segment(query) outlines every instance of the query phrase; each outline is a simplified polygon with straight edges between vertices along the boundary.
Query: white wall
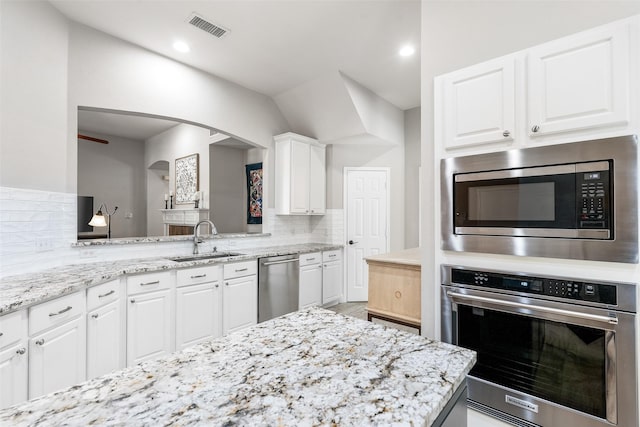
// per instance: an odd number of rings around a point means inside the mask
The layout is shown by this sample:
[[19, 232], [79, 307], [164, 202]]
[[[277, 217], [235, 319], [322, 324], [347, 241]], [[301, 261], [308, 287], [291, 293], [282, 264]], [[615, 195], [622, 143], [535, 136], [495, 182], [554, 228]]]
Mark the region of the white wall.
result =
[[164, 176], [169, 176], [169, 165], [167, 160], [166, 164], [162, 162], [146, 170], [147, 184], [146, 198], [147, 208], [147, 225], [146, 236], [162, 236], [164, 233], [164, 225], [161, 216], [157, 214], [159, 209], [164, 209], [169, 204], [164, 202], [164, 195], [170, 193], [169, 181], [164, 179]]
[[421, 158], [420, 154], [421, 150], [421, 140], [420, 127], [421, 109], [419, 107], [404, 111], [405, 137], [404, 145], [405, 147], [405, 160], [404, 164], [405, 184], [405, 248], [417, 247], [419, 244], [419, 226], [420, 222], [419, 201], [420, 182], [419, 171]]
[[[439, 142], [433, 140], [434, 93], [433, 78], [438, 75], [580, 31], [624, 17], [640, 13], [640, 2], [582, 1], [543, 2], [539, 1], [520, 1], [516, 2], [488, 1], [449, 2], [443, 1], [422, 1], [422, 78], [421, 98], [422, 112], [422, 148], [421, 153], [423, 169], [422, 210], [422, 317], [424, 335], [439, 338], [439, 301], [438, 297], [439, 269], [439, 236], [434, 235], [435, 221], [440, 221], [439, 212], [434, 211], [430, 201], [440, 197], [440, 191], [432, 183], [439, 172], [434, 154], [434, 146]], [[528, 262], [527, 269], [559, 269], [564, 264], [561, 260], [519, 258], [520, 263]], [[487, 265], [503, 265], [512, 260], [505, 256], [488, 256], [476, 261]], [[574, 263], [576, 269], [588, 268], [589, 263]], [[601, 271], [613, 271], [608, 267], [600, 266]]]
[[404, 145], [394, 146], [366, 145], [350, 145], [335, 144], [327, 146], [327, 209], [343, 209], [344, 167], [390, 167], [390, 237], [389, 242], [391, 251], [405, 249], [404, 234], [405, 204], [404, 153]]
[[[82, 131], [92, 137], [108, 140], [110, 144], [104, 144], [78, 139], [78, 196], [94, 196], [94, 208], [97, 210], [101, 203], [105, 203], [110, 213], [118, 205], [118, 211], [112, 218], [112, 237], [146, 236], [147, 207], [146, 203], [147, 197], [145, 164], [144, 163], [144, 142], [109, 135], [90, 133]], [[106, 228], [96, 228], [96, 232], [106, 232]]]
[[245, 176], [246, 150], [212, 144], [209, 146], [210, 166], [210, 218], [214, 223], [219, 233], [247, 232], [246, 215], [246, 180]]
[[70, 164], [67, 151], [67, 99], [68, 21], [47, 2], [32, 2], [0, 1], [0, 8], [0, 186], [62, 191], [67, 188], [66, 171], [69, 166], [75, 169], [75, 158]]
[[[228, 132], [241, 140], [269, 146], [273, 135], [290, 130], [271, 98], [78, 24], [69, 22], [46, 1], [0, 1], [0, 123], [0, 276], [41, 269], [64, 264], [96, 260], [99, 255], [113, 252], [106, 248], [87, 250], [71, 248], [76, 236], [77, 149], [77, 107], [83, 106], [150, 113], [199, 123]], [[120, 248], [119, 257], [130, 257], [137, 249]], [[189, 245], [164, 245], [165, 250]]]
[[[145, 141], [145, 169], [159, 161], [168, 161], [170, 178], [169, 189], [174, 192], [173, 209], [193, 209], [194, 202], [177, 204], [175, 197], [175, 160], [193, 154], [198, 154], [199, 172], [199, 189], [206, 196], [200, 203], [200, 208], [209, 208], [209, 143], [210, 135], [209, 130], [201, 127], [185, 124], [180, 124], [150, 138]], [[158, 206], [164, 205], [164, 198], [157, 201]]]

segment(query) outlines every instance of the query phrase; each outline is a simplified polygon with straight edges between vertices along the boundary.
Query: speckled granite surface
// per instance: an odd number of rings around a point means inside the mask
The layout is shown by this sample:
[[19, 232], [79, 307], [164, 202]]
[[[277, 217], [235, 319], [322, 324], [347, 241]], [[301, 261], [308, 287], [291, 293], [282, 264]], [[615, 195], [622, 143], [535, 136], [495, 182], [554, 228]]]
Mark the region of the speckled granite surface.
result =
[[347, 317], [317, 307], [284, 316], [174, 354], [106, 375], [76, 386], [0, 411], [0, 425], [22, 426], [27, 425], [241, 425], [245, 426], [380, 425], [431, 425], [475, 363], [475, 352], [361, 320]]
[[[103, 246], [116, 245], [150, 243], [181, 241], [193, 240], [193, 235], [182, 235], [180, 236], [154, 236], [146, 237], [124, 238], [100, 239], [94, 239], [80, 240], [72, 244], [72, 247]], [[271, 235], [270, 233], [219, 233], [214, 235], [208, 234], [202, 234], [201, 237], [208, 239], [248, 238], [261, 237], [267, 237]]]
[[[295, 253], [303, 253], [341, 248], [341, 245], [318, 244], [311, 243], [294, 245], [247, 249], [239, 250], [243, 255], [225, 258], [207, 259], [184, 262], [177, 262], [165, 257], [151, 258], [79, 264], [73, 264], [22, 275], [6, 277], [0, 281], [0, 315], [75, 292], [90, 286], [99, 284], [119, 277], [125, 274], [132, 274], [190, 267], [209, 264], [216, 264]], [[200, 254], [204, 257], [208, 254]]]

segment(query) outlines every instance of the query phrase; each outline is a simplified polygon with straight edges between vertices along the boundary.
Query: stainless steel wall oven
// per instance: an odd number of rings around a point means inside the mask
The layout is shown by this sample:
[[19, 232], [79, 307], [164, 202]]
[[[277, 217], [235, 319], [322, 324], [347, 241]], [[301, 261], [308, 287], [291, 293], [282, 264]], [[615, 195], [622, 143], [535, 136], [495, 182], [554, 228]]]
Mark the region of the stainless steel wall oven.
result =
[[517, 425], [526, 426], [578, 426], [583, 427], [638, 426], [638, 413], [636, 335], [636, 284], [587, 281], [580, 279], [541, 276], [490, 270], [478, 270], [461, 267], [442, 266], [441, 309], [441, 340], [477, 351], [479, 360], [470, 373], [468, 381], [468, 401], [470, 406]]
[[637, 141], [635, 136], [628, 136], [445, 159], [442, 160], [442, 247], [447, 250], [494, 253], [634, 263], [638, 263], [638, 210]]

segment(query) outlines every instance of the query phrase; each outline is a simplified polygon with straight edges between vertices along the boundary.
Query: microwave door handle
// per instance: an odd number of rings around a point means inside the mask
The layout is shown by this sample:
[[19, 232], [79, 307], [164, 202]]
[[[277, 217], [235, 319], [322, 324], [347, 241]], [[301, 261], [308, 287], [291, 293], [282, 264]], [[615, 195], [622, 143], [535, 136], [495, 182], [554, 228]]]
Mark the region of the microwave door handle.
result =
[[463, 173], [455, 175], [455, 182], [461, 182], [500, 179], [530, 177], [544, 176], [576, 173], [576, 164], [569, 164], [567, 165], [541, 166], [542, 167], [521, 168], [481, 172]]
[[564, 316], [571, 317], [583, 320], [587, 320], [596, 321], [613, 325], [617, 325], [618, 321], [617, 317], [604, 316], [578, 312], [567, 310], [522, 303], [501, 300], [493, 298], [471, 295], [463, 294], [451, 291], [447, 291], [447, 295], [455, 301], [456, 299], [463, 300], [481, 302], [512, 308], [517, 308]]

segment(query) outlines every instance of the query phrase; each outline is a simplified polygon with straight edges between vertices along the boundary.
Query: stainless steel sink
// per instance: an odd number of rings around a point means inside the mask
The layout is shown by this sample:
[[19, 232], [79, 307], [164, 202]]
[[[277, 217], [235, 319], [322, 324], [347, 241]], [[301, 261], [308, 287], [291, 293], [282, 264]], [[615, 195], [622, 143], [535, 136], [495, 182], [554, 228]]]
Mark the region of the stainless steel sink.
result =
[[244, 255], [245, 254], [233, 252], [216, 252], [214, 253], [206, 254], [188, 257], [183, 257], [169, 258], [173, 261], [178, 262], [185, 262], [203, 260], [213, 259]]

